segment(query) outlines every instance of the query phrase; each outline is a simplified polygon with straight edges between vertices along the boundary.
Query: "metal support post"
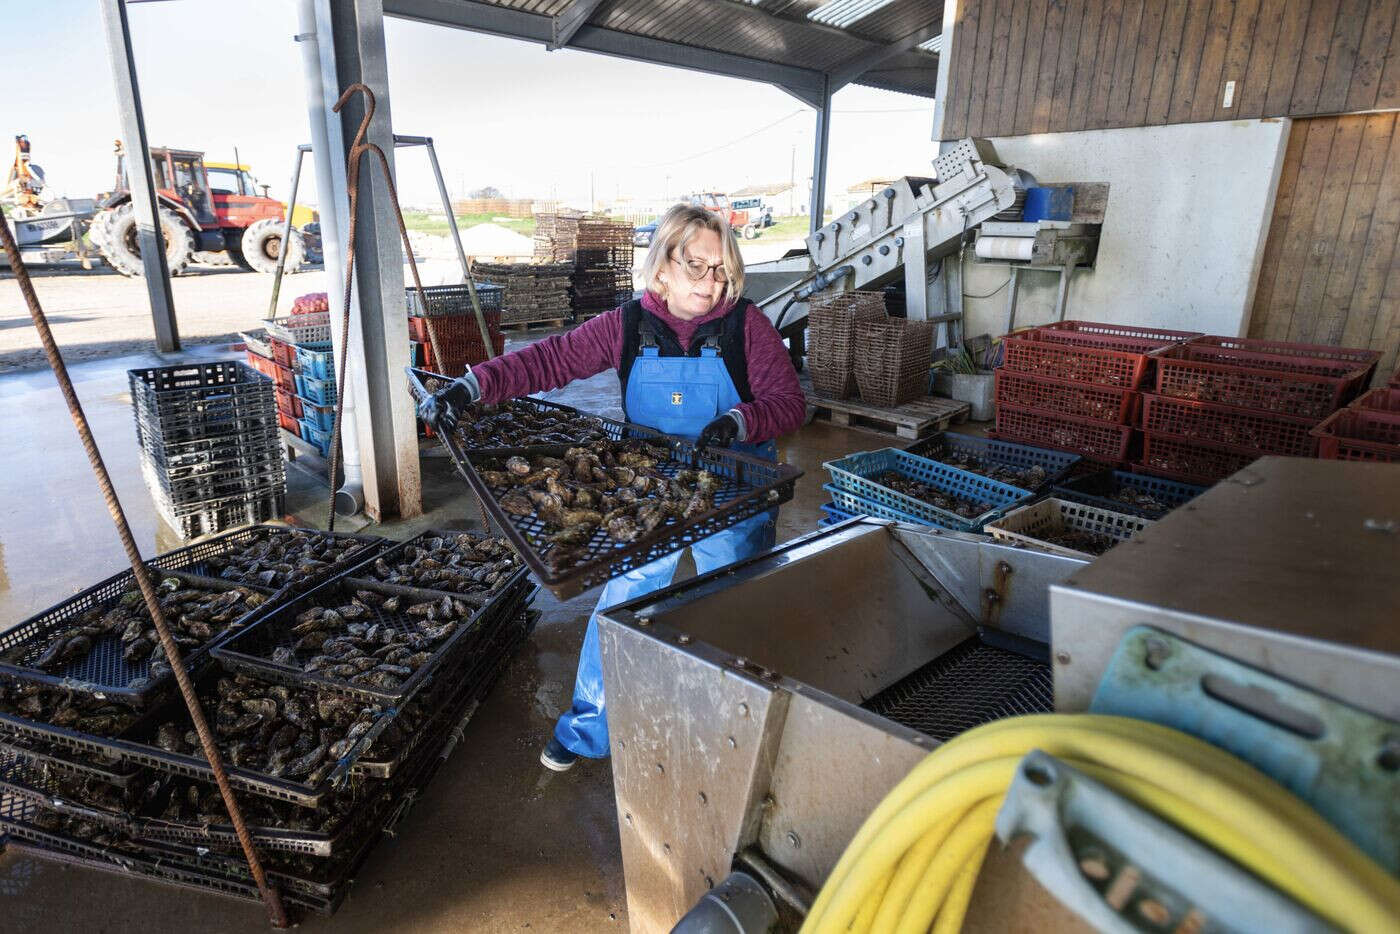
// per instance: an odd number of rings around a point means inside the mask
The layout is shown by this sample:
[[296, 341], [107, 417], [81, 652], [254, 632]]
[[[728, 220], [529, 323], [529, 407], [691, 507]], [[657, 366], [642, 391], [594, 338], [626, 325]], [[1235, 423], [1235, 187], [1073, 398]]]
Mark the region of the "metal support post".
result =
[[435, 151], [432, 138], [394, 134], [395, 147], [422, 145], [426, 148], [444, 209], [454, 245], [461, 265], [464, 280], [469, 278], [469, 266], [465, 255], [450, 199]]
[[[358, 197], [354, 287], [359, 307], [345, 344], [351, 360], [364, 365], [351, 368], [346, 392], [352, 396], [359, 421], [366, 512], [376, 521], [395, 515], [406, 519], [422, 513], [418, 446], [415, 409], [401, 370], [409, 354], [402, 244], [387, 182], [378, 171], [366, 171]], [[385, 48], [382, 0], [317, 0], [318, 14], [327, 14], [328, 24], [318, 15], [317, 29], [323, 43], [329, 35], [334, 53], [335, 88], [342, 89], [358, 82], [370, 87], [377, 101], [377, 115], [364, 140], [381, 148], [393, 171], [394, 146]], [[343, 162], [365, 112], [363, 95], [354, 95], [339, 112], [340, 148], [329, 158]]]
[[829, 88], [829, 82], [824, 77], [821, 104], [816, 109], [816, 118], [814, 144], [814, 156], [810, 212], [811, 210], [810, 232], [815, 232], [823, 226], [826, 179], [828, 164], [831, 106], [832, 97]]
[[308, 144], [299, 144], [293, 170], [282, 238], [279, 248], [278, 262], [275, 270], [270, 302], [267, 318], [275, 318], [282, 279], [284, 274], [288, 244], [291, 236], [292, 222], [299, 186], [299, 182], [304, 156], [312, 147]]
[[156, 347], [161, 353], [179, 351], [180, 344], [156, 196], [125, 0], [99, 0], [121, 123], [122, 140], [140, 250], [153, 318]]

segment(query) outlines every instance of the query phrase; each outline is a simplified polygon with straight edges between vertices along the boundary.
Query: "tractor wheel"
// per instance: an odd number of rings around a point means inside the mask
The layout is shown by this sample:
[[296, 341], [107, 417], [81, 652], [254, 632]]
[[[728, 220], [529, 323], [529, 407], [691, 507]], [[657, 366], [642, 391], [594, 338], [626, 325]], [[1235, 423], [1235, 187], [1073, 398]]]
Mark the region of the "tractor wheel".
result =
[[235, 262], [228, 252], [224, 251], [211, 252], [209, 251], [198, 251], [193, 254], [193, 262], [206, 265], [217, 266], [233, 266]]
[[[128, 202], [113, 210], [101, 212], [93, 223], [93, 229], [99, 231], [95, 241], [105, 260], [122, 275], [134, 277], [144, 275], [144, 268], [140, 252], [133, 205]], [[171, 276], [179, 275], [190, 263], [194, 250], [194, 236], [179, 216], [169, 209], [161, 207], [159, 213], [166, 250], [166, 263]]]
[[[284, 225], [281, 220], [266, 218], [255, 222], [244, 231], [241, 242], [241, 252], [244, 259], [253, 270], [264, 273], [275, 273], [282, 241]], [[304, 259], [305, 251], [302, 235], [296, 228], [291, 228], [291, 236], [287, 246], [287, 253], [284, 271], [288, 274], [298, 272]]]
[[743, 238], [749, 240], [756, 239], [759, 235], [757, 227], [751, 223], [746, 225], [742, 229], [742, 234]]

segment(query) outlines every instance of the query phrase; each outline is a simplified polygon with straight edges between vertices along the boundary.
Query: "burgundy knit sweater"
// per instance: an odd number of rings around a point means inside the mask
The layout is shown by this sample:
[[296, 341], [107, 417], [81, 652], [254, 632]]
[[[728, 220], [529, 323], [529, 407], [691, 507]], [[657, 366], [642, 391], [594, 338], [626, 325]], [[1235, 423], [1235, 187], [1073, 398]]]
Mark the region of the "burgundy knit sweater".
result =
[[[492, 404], [533, 393], [549, 391], [619, 366], [623, 343], [621, 308], [595, 317], [576, 328], [472, 367], [484, 402]], [[805, 419], [805, 399], [784, 344], [775, 328], [757, 307], [749, 307], [745, 324], [745, 352], [753, 401], [735, 406], [744, 420], [746, 442], [761, 443], [797, 429]], [[670, 314], [664, 301], [647, 291], [642, 298], [643, 307], [675, 334], [681, 346], [687, 348], [697, 327], [722, 316], [733, 306], [727, 300], [702, 317], [687, 322]]]

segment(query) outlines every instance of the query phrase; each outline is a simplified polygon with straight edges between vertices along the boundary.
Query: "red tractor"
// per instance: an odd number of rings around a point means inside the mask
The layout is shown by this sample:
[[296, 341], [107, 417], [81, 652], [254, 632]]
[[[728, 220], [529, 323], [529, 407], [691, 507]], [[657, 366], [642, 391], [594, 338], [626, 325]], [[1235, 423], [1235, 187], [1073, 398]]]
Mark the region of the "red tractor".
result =
[[732, 209], [728, 196], [722, 193], [706, 192], [692, 195], [689, 200], [692, 206], [702, 207], [725, 217], [731, 229], [740, 234], [745, 239], [755, 239], [759, 234], [758, 225], [752, 222], [748, 211]]
[[[274, 272], [284, 233], [284, 204], [256, 191], [256, 183], [245, 167], [233, 164], [205, 166], [204, 153], [153, 147], [150, 152], [152, 174], [157, 192], [162, 233], [165, 241], [167, 265], [172, 276], [179, 274], [192, 262], [235, 264], [256, 272]], [[127, 177], [126, 155], [117, 143], [118, 161], [115, 190], [99, 196], [99, 208], [89, 227], [89, 239], [114, 269], [126, 276], [143, 275], [133, 204]], [[293, 227], [287, 249], [285, 272], [296, 272], [304, 260], [305, 248], [301, 233]], [[211, 174], [217, 183], [211, 187]]]

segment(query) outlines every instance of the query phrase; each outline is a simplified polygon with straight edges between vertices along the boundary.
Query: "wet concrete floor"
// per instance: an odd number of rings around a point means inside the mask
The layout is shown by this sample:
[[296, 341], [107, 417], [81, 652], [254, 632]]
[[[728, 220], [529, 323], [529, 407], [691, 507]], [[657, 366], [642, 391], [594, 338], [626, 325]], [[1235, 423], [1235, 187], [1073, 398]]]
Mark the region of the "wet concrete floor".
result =
[[[537, 757], [559, 713], [569, 704], [578, 648], [597, 591], [561, 603], [542, 591], [535, 602], [543, 617], [467, 727], [462, 741], [392, 836], [376, 846], [335, 918], [304, 917], [301, 926], [310, 931], [598, 931], [626, 929], [627, 913], [610, 770], [606, 761], [585, 761], [566, 774], [541, 768]], [[51, 372], [44, 370], [0, 378], [0, 421], [7, 439], [0, 457], [0, 631], [128, 566]], [[0, 856], [0, 930], [70, 930], [118, 932], [254, 931], [267, 929], [260, 906], [8, 853]], [[70, 372], [143, 554], [154, 554], [184, 545], [155, 514], [141, 475], [126, 378], [128, 368], [231, 356], [226, 347], [204, 347], [176, 356], [143, 355], [82, 364]], [[780, 458], [805, 470], [794, 499], [779, 513], [779, 542], [812, 530], [821, 517], [823, 462], [849, 452], [886, 446], [894, 439], [818, 422], [780, 441]], [[479, 529], [478, 504], [439, 451], [425, 445], [423, 461], [424, 516], [365, 529], [401, 541], [427, 528]], [[327, 494], [325, 479], [302, 458], [288, 467], [287, 522], [305, 527], [324, 527]], [[602, 414], [618, 415], [616, 376], [608, 372], [551, 395], [556, 399]], [[345, 532], [365, 525], [362, 520], [336, 523]], [[687, 557], [678, 576], [689, 574]]]

